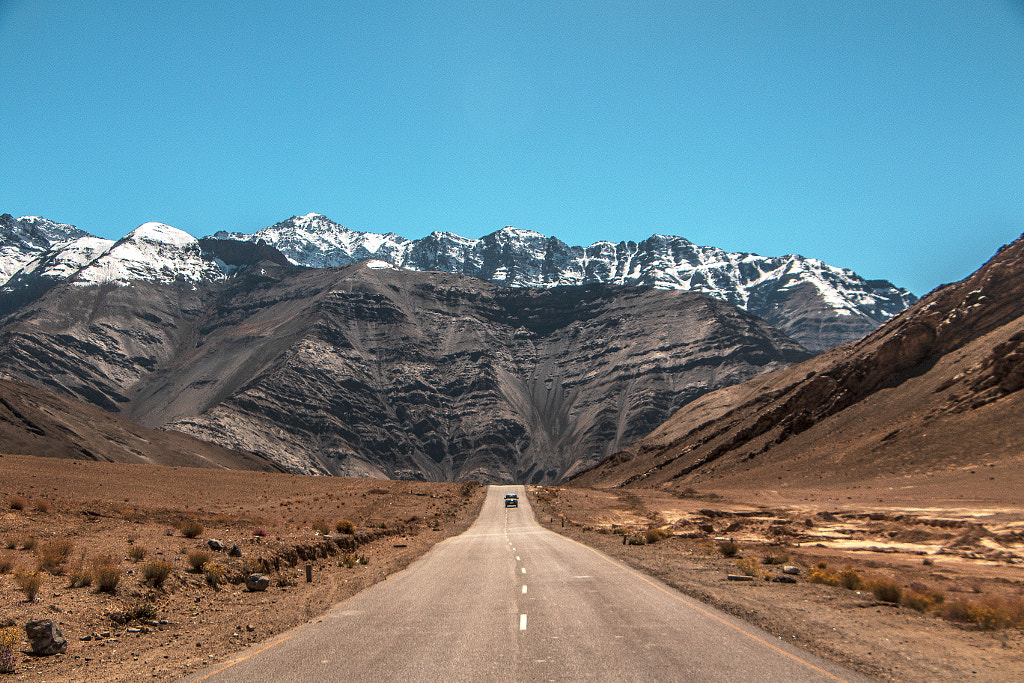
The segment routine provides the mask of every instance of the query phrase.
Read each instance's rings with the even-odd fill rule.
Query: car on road
[[[511,507],[518,508],[518,497],[515,493],[506,495],[504,500],[506,508]]]

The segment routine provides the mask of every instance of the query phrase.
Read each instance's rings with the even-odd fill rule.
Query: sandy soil
[[[814,490],[689,492],[684,498],[651,490],[616,491],[532,486],[529,491],[539,520],[548,527],[610,555],[685,592],[758,625],[776,635],[875,678],[888,681],[1024,681],[1024,633],[1018,629],[981,630],[877,599],[869,589],[854,590],[808,582],[809,573],[824,563],[833,573],[851,567],[866,579],[889,579],[904,588],[929,589],[944,593],[946,603],[962,600],[977,602],[995,598],[1024,606],[1024,506],[1011,504],[1014,496],[972,504],[957,495],[948,496],[951,505],[937,505],[935,491],[901,497],[902,506],[890,499],[879,503],[876,489],[823,492]],[[748,560],[760,573],[780,577],[782,565],[763,564],[770,555],[800,569],[796,584],[779,583],[761,578],[747,583],[727,579],[741,573],[736,560]],[[624,532],[636,532],[659,527],[672,535],[648,545],[623,545]],[[724,558],[717,544],[731,538],[741,547],[738,557]]]
[[[466,529],[478,513],[486,490],[474,484],[435,484],[89,462],[7,455],[0,456],[0,561],[9,560],[12,568],[0,577],[0,626],[14,624],[23,630],[13,681],[115,681],[172,680],[314,617],[339,601],[407,566],[437,542]],[[54,571],[41,571],[42,585],[31,603],[16,582],[16,574],[37,570],[44,549],[53,540],[69,540],[74,545],[66,562]],[[32,656],[22,626],[29,620],[53,619],[69,643],[64,655]],[[70,588],[75,570],[89,567],[101,555],[110,555],[122,571],[115,593],[98,592],[96,585]],[[189,566],[188,553],[202,550],[226,569],[225,582],[215,588]],[[243,563],[262,559],[270,569],[271,586],[264,592],[249,592],[241,581]],[[353,521],[357,535],[342,537],[344,543],[361,541],[353,552],[314,531],[314,523],[327,522],[333,535],[337,520]],[[144,582],[144,565],[158,559],[174,566],[162,589]],[[208,538],[239,546],[241,558],[208,549]],[[185,538],[179,528],[184,520],[198,521],[205,529],[197,538]],[[146,551],[140,562],[130,559],[134,548]],[[310,565],[312,582],[306,583],[305,566]],[[10,502],[24,502],[22,510],[11,509]],[[366,561],[346,567],[359,557]]]

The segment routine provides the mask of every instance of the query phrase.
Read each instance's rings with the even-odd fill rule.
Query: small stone
[[[208,547],[212,550],[217,551],[223,551],[227,550],[227,546],[220,541],[215,539],[209,539],[207,542]]]
[[[782,575],[774,578],[773,581],[778,583],[793,584],[797,583],[797,581],[794,577],[786,575]]]
[[[86,635],[81,637],[80,636],[80,641],[89,641],[93,640],[93,636],[91,635]]]
[[[790,565],[785,565],[782,569],[783,573],[787,575],[799,575],[800,571],[799,567]]]
[[[132,633],[134,634],[139,633],[143,630],[141,628],[133,627],[126,629],[128,633]]]
[[[246,632],[251,632],[255,631],[255,627],[251,624],[247,624],[245,628]]]
[[[232,557],[241,557],[242,553],[240,549],[236,543],[230,549],[227,554]]]
[[[730,581],[745,582],[753,581],[755,577],[744,575],[739,575],[729,574],[726,578]]]

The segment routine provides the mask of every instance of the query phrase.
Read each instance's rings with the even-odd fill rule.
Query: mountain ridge
[[[234,267],[203,250],[202,240],[249,242],[278,250],[291,264],[317,268],[336,267],[373,259],[413,271],[443,271],[480,278],[503,286],[540,288],[597,283],[646,286],[705,293],[761,317],[816,352],[860,338],[916,300],[912,294],[884,280],[866,280],[851,271],[797,255],[766,257],[698,246],[681,237],[654,235],[640,242],[599,241],[587,247],[570,247],[556,238],[508,226],[476,240],[437,230],[416,241],[393,234],[354,232],[318,213],[292,217],[251,234],[220,232],[200,240],[162,224],[146,223],[115,243],[68,231],[72,227],[32,217],[17,219],[5,214],[0,224],[0,271],[9,274],[2,288],[0,316],[34,297],[62,279],[72,277],[84,282],[191,281],[216,280],[230,275]],[[22,236],[35,230],[44,239],[27,242]]]

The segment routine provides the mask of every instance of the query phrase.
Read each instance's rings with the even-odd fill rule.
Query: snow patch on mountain
[[[223,267],[214,260],[204,257],[198,240],[185,232],[164,224],[151,222],[142,225],[114,244],[109,249],[78,272],[75,283],[81,286],[106,283],[114,283],[124,285],[136,280],[143,280],[165,284],[179,282],[195,283],[200,281],[224,279],[226,275]]]

